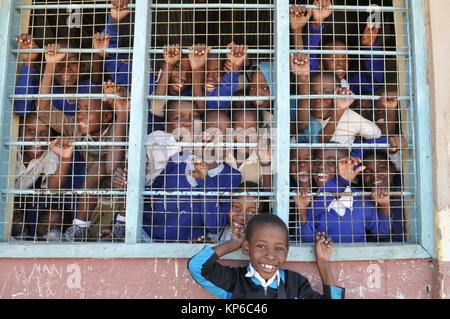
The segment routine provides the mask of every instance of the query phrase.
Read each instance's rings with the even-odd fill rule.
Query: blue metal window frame
[[[148,78],[146,71],[148,69],[149,35],[134,44],[133,51],[133,80],[129,152],[129,162],[140,165],[129,165],[129,181],[126,193],[126,243],[76,243],[44,244],[36,243],[0,243],[0,257],[5,258],[189,258],[201,249],[202,244],[157,244],[139,243],[142,214],[142,199],[144,163],[144,138],[145,130],[143,118],[146,113]],[[418,218],[420,226],[418,244],[367,244],[335,245],[333,261],[356,260],[429,258],[434,257],[434,242],[433,219],[431,142],[429,88],[426,82],[428,60],[427,51],[422,48],[426,40],[424,13],[424,0],[406,0],[409,8],[409,52],[411,61],[412,87],[410,106],[414,116],[413,127],[416,151],[414,161],[416,169],[415,174],[417,211],[415,213]],[[0,34],[0,97],[0,123],[8,123],[11,119],[12,102],[8,97],[13,95],[13,86],[9,68],[15,67],[14,35],[10,33],[13,25],[19,25],[20,15],[16,13],[28,6],[20,6],[20,1],[8,1],[2,0],[0,10],[0,29],[5,31]],[[281,71],[289,68],[289,1],[275,0],[275,37],[274,41],[277,75],[277,90],[275,98],[278,106],[274,123],[289,123],[289,73]],[[288,222],[289,198],[289,162],[277,160],[275,164],[278,172],[285,172],[274,176],[275,188],[276,213],[284,220]],[[133,7],[147,9],[135,11],[135,34],[151,34],[149,20],[151,16],[149,9],[153,5],[151,0],[137,0]],[[278,129],[276,139],[276,159],[288,158],[290,149],[289,126],[276,125]],[[288,261],[315,261],[313,245],[290,246]],[[7,163],[9,148],[9,125],[0,128],[0,163]],[[6,188],[7,165],[0,165],[0,194],[5,197],[8,192]],[[230,259],[247,259],[237,251],[224,257]],[[5,221],[5,208],[3,202],[0,207],[0,220]],[[346,9],[357,9],[356,6],[347,6]],[[0,226],[0,235],[4,227]]]

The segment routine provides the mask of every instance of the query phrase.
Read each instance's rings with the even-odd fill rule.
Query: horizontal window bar
[[[102,195],[106,196],[111,195],[126,195],[126,191],[112,190],[89,190],[85,189],[69,190],[39,190],[27,189],[23,190],[19,189],[10,189],[6,190],[0,190],[0,194],[15,195],[79,195],[83,194],[98,195]],[[277,193],[264,191],[258,192],[223,192],[211,191],[207,192],[195,191],[178,191],[170,192],[164,191],[146,190],[141,192],[144,195],[173,196],[231,196],[255,196],[266,197],[273,196]],[[313,192],[306,194],[309,196],[339,196],[343,194],[355,196],[370,196],[373,192],[366,192],[363,191],[359,192]],[[402,191],[396,191],[392,192],[387,192],[392,196],[414,196],[414,192]],[[294,192],[289,192],[289,196],[295,196],[299,194]]]
[[[273,9],[275,5],[269,4],[258,4],[236,3],[229,4],[225,3],[211,4],[200,4],[195,3],[191,4],[181,3],[177,4],[173,3],[171,4],[150,4],[150,9],[229,9]],[[14,7],[18,10],[35,9],[64,9],[73,8],[98,9],[110,9],[114,7],[110,4],[43,4],[41,5],[17,5]],[[406,7],[384,6],[373,6],[343,5],[333,5],[329,7],[330,10],[349,11],[355,11],[398,12],[407,12]],[[307,8],[318,8],[314,5],[303,5]],[[127,8],[136,8],[136,4],[129,4]]]
[[[289,52],[293,53],[297,52],[307,54],[336,54],[359,55],[393,56],[407,56],[410,54],[406,51],[389,51],[367,50],[329,50],[313,49],[315,50],[301,49],[297,50],[293,49]],[[73,48],[68,49],[60,49],[60,52],[73,53],[99,53],[101,49]],[[34,49],[11,49],[11,53],[43,53],[46,51],[42,48],[38,48]],[[247,51],[248,54],[274,54],[276,50],[270,49],[253,49],[249,48]],[[103,51],[111,53],[132,53],[133,49],[117,48],[106,48],[101,50]],[[211,48],[210,53],[226,54],[231,52],[230,49],[223,49]],[[149,53],[164,53],[164,48],[150,48],[146,51]],[[184,48],[181,51],[185,54],[192,53],[192,50]]]

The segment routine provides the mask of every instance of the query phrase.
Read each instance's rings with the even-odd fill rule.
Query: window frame
[[[147,72],[149,65],[148,52],[150,35],[134,43],[132,84],[129,150],[129,162],[140,165],[129,165],[129,176],[136,176],[130,179],[127,188],[126,213],[126,243],[22,243],[4,242],[0,243],[0,257],[5,258],[190,258],[202,248],[204,244],[192,244],[160,243],[156,244],[138,243],[140,237],[143,201],[141,192],[144,188],[145,156],[144,150],[145,124],[141,119],[146,117],[148,98],[148,76]],[[409,34],[408,38],[411,70],[409,72],[412,91],[408,93],[412,98],[410,108],[415,116],[413,126],[415,144],[414,161],[416,169],[415,181],[417,186],[416,198],[417,208],[416,215],[420,225],[418,244],[401,243],[375,244],[335,244],[332,261],[357,260],[433,258],[435,253],[434,248],[433,213],[430,113],[429,87],[427,82],[422,80],[427,78],[428,57],[423,45],[426,41],[424,0],[402,0],[408,2],[409,12]],[[11,27],[20,25],[20,9],[16,5],[22,1],[10,1],[2,0],[0,6],[0,29],[6,31],[0,34],[0,62],[0,84],[0,124],[11,120],[12,101],[8,97],[13,95],[14,80],[7,76],[15,65],[16,58],[12,49],[15,45]],[[274,43],[277,71],[277,90],[275,98],[277,102],[277,112],[275,116],[275,123],[286,123],[289,119],[289,73],[281,71],[289,68],[289,1],[274,0],[275,19],[274,24],[275,35]],[[274,175],[275,209],[279,216],[287,223],[289,210],[289,161],[275,161],[276,171],[286,173]],[[150,9],[153,1],[137,0],[133,6],[148,10],[135,10],[135,34],[151,34]],[[283,125],[278,127],[276,139],[276,158],[288,158],[290,149],[289,126]],[[312,244],[304,244],[300,246],[290,245],[288,261],[315,261],[314,248]],[[9,149],[4,141],[10,139],[7,125],[0,130],[0,162],[8,163]],[[223,257],[227,259],[247,259],[240,250]],[[7,182],[4,177],[0,178],[0,194],[6,198]],[[0,203],[0,220],[6,220],[6,203]],[[0,165],[0,176],[6,176],[8,169],[7,165]],[[0,226],[0,237],[3,233],[4,226]]]

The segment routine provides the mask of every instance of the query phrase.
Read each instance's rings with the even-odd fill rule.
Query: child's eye
[[[267,86],[265,86],[264,89],[265,91],[269,91],[271,89]]]

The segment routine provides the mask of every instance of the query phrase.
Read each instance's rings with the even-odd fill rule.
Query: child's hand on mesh
[[[352,182],[360,172],[362,172],[366,167],[362,165],[355,169],[357,170],[354,169],[357,165],[362,163],[362,160],[359,158],[351,157],[349,158],[344,158],[339,160],[338,163],[338,169],[339,175],[347,181]]]
[[[305,6],[298,6],[292,5],[289,10],[290,14],[290,26],[293,32],[296,33],[301,32],[310,19],[312,15],[312,9],[310,8],[307,9]]]
[[[188,241],[188,243],[215,243],[215,240],[206,236],[202,235],[203,236],[198,236],[193,238],[189,238]]]
[[[104,52],[104,49],[106,49],[109,47],[110,37],[109,35],[103,32],[98,32],[94,34],[93,39],[93,49],[98,49],[100,50],[98,54],[102,57],[108,56],[106,55],[108,54]]]
[[[190,48],[190,50],[194,52],[192,52],[188,54],[188,56],[190,64],[192,71],[197,71],[204,70],[204,66],[205,66],[209,51],[210,51],[211,47],[208,47],[204,44],[197,44]]]
[[[75,148],[73,145],[74,140],[60,137],[55,139],[50,143],[50,150],[55,154],[63,161],[68,162],[72,160],[73,153]]]
[[[380,187],[382,188],[376,188],[372,190],[371,196],[372,200],[380,207],[389,207],[390,203],[390,198],[389,189],[384,187]]]
[[[175,65],[181,61],[182,53],[182,52],[178,44],[172,44],[167,46],[163,49],[164,51],[163,56],[164,60],[169,66],[173,68]]]
[[[130,12],[130,8],[129,10],[128,5],[129,4],[133,1],[130,0],[111,0],[111,5],[112,3],[113,7],[110,12],[112,18],[118,22],[120,22],[128,16]]]
[[[346,98],[337,98],[336,101],[336,109],[339,110],[344,110],[350,107],[350,106],[354,101],[354,97],[353,99],[354,94],[352,91],[345,88],[339,87],[337,87],[335,91],[336,96],[337,95],[346,96]]]
[[[380,103],[383,108],[392,110],[397,109],[398,105],[398,95],[396,91],[391,91],[387,92],[383,92],[380,99]]]
[[[123,189],[127,184],[127,168],[123,168],[119,167],[115,170],[114,175],[112,181],[113,187],[116,188]]]
[[[15,40],[18,44],[18,48],[21,49],[38,49],[39,47],[36,42],[32,39],[31,35],[26,33],[23,33],[18,36],[15,37]],[[33,66],[35,61],[39,58],[40,53],[35,52],[29,53],[23,52],[25,53],[21,53],[22,61],[23,59],[23,64],[28,66],[31,67]]]
[[[314,0],[313,4],[317,7],[312,10],[312,15],[314,23],[318,27],[322,25],[323,21],[324,21],[332,14],[332,10],[329,9],[330,5],[331,7],[332,1],[330,0]]]
[[[304,78],[308,78],[310,72],[310,68],[309,57],[307,54],[299,53],[290,53],[290,64],[291,72],[298,77]]]
[[[306,211],[306,210],[309,206],[313,198],[313,196],[308,194],[311,194],[311,189],[307,189],[302,188],[293,191],[298,194],[297,195],[293,197],[294,202],[300,212],[300,219],[303,225],[307,222]]]
[[[361,44],[365,46],[373,46],[373,45],[375,42],[380,29],[379,26],[376,26],[372,28],[370,27],[372,26],[368,25],[364,28],[363,35],[361,39]]]
[[[333,245],[334,245],[332,240],[330,237],[326,238],[325,236],[325,232],[317,232],[316,235],[315,252],[316,258],[316,262],[326,262],[330,261],[332,255]]]
[[[102,101],[110,105],[114,108],[116,113],[119,112],[124,112],[129,111],[130,104],[128,97],[128,91],[125,87],[121,86],[117,86],[112,80],[108,80],[108,81],[103,83],[103,90],[104,94],[114,94],[118,97],[114,98],[116,99],[106,98]]]
[[[48,63],[54,63],[61,62],[66,60],[67,53],[65,52],[60,52],[59,50],[61,49],[60,45],[56,44],[49,44],[45,46],[45,61]]]
[[[226,54],[228,64],[226,64],[226,66],[225,71],[229,72],[230,70],[233,71],[239,71],[242,66],[244,65],[247,54],[248,47],[244,45],[237,45],[233,42],[232,42],[227,45],[227,49],[231,50],[231,52]]]
[[[392,136],[388,138],[388,142],[390,146],[388,150],[389,152],[394,153],[400,150],[406,149],[408,147],[408,143],[405,138],[398,136]]]
[[[269,138],[261,137],[258,139],[257,153],[261,166],[270,166],[271,160],[271,141]]]

